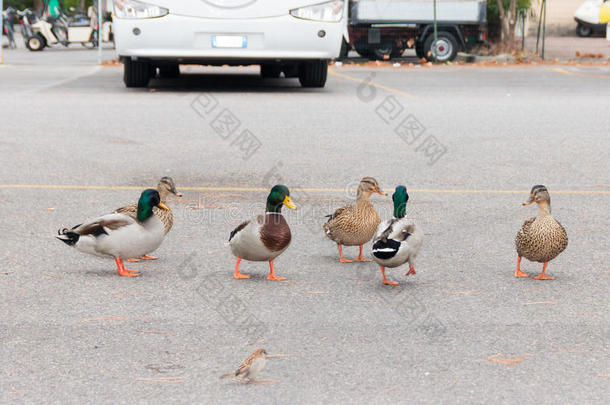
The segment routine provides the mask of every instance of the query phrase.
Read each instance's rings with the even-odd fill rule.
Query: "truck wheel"
[[[41,51],[45,48],[46,42],[43,36],[39,34],[35,34],[27,39],[26,43],[26,47],[31,51]]]
[[[328,65],[328,60],[317,60],[315,61],[309,61],[301,63],[299,67],[299,73],[298,75],[301,86],[306,88],[311,87],[324,87],[327,79]]]
[[[593,31],[591,27],[588,27],[581,24],[578,24],[576,31],[577,35],[581,37],[587,37],[591,36]]]
[[[146,87],[148,84],[151,77],[151,65],[147,62],[138,61],[134,61],[129,58],[123,60],[124,66],[124,71],[123,80],[126,87]]]
[[[374,60],[386,60],[389,58],[393,58],[400,57],[404,51],[404,49],[400,49],[395,46],[395,44],[389,42],[385,42],[380,44],[373,44],[361,43],[356,46],[356,51],[363,57],[368,58]]]
[[[282,66],[278,64],[264,64],[260,66],[260,71],[262,79],[263,78],[279,78],[282,71]]]
[[[365,58],[374,59],[376,58],[375,54],[372,50],[372,47],[365,41],[359,41],[361,42],[356,42],[354,45],[356,51],[360,56]]]
[[[159,66],[159,77],[164,79],[171,78],[175,78],[179,77],[180,73],[180,69],[178,64],[170,64],[168,65],[163,65]]]
[[[372,49],[375,59],[383,60],[391,58],[394,51],[394,46],[393,48],[392,44],[384,43],[386,44],[381,44],[375,45]]]
[[[441,31],[443,32],[438,32],[438,36],[436,44],[434,46],[434,34],[430,34],[426,40],[424,46],[425,56],[428,61],[434,61],[442,63],[454,60],[457,55],[458,49],[457,39],[449,32]]]

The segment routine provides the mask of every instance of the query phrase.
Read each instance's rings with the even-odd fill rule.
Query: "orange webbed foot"
[[[241,263],[241,258],[237,257],[239,258],[236,258],[236,265],[234,271],[234,278],[237,279],[249,279],[250,277],[251,276],[240,273],[239,269],[240,261]]]
[[[515,273],[515,277],[519,278],[522,277],[529,277],[530,275],[530,274],[522,272],[520,268],[520,265],[522,258],[521,256],[518,256],[518,260],[516,269]]]
[[[140,259],[145,260],[157,260],[158,258],[159,257],[144,255],[140,257],[142,258]]]
[[[286,280],[286,278],[274,275],[274,271],[273,260],[269,261],[270,269],[269,276],[268,274],[267,280],[279,281]]]
[[[538,276],[534,277],[534,279],[543,280],[554,280],[554,277],[548,276],[545,274],[547,266],[548,266],[548,262],[545,262],[543,266],[543,268],[542,272]]]
[[[385,267],[384,266],[380,266],[380,270],[382,274],[382,278],[384,286],[385,285],[399,285],[399,283],[394,281],[390,281],[386,279],[385,271]]]
[[[135,270],[132,270],[125,269],[121,270],[118,270],[118,274],[121,276],[126,277],[136,277],[140,276],[140,272]]]
[[[363,262],[369,262],[372,260],[363,257],[362,254],[363,250],[363,246],[361,244],[359,247],[359,254],[356,260],[356,261]]]
[[[131,262],[140,262],[140,259],[136,258],[127,258],[126,261]]]
[[[349,263],[353,262],[353,260],[345,259],[342,254],[342,246],[340,245],[336,245],[338,246],[339,256],[340,256],[339,261],[342,263]]]
[[[139,271],[135,270],[125,269],[124,266],[123,260],[119,258],[115,258],[115,261],[117,265],[117,272],[120,276],[127,277],[135,277],[140,276],[140,275]]]

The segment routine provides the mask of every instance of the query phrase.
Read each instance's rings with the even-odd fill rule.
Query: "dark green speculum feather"
[[[273,212],[280,213],[284,201],[286,197],[290,195],[289,189],[283,185],[276,185],[271,189],[270,193],[267,198],[266,208],[266,212]]]
[[[149,218],[153,215],[153,207],[157,206],[160,201],[160,197],[157,191],[152,189],[148,189],[143,191],[138,202],[137,215],[137,219],[142,222]]]
[[[409,197],[407,191],[406,187],[402,186],[397,186],[394,193],[392,197],[394,205],[394,218],[404,218],[406,214],[406,205]]]

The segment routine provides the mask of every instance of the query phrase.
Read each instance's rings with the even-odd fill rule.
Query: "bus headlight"
[[[135,0],[114,0],[114,13],[118,18],[133,19],[155,18],[164,16],[168,14],[169,10],[165,8]]]
[[[290,14],[294,17],[301,19],[307,20],[327,22],[339,22],[343,15],[344,0],[336,0],[290,10]]]

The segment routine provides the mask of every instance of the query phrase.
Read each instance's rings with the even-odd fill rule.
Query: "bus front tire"
[[[151,66],[148,62],[131,60],[129,57],[123,60],[124,66],[124,71],[123,80],[126,87],[146,87],[148,84],[151,77]]]
[[[299,81],[302,87],[309,88],[313,88],[315,87],[320,88],[324,87],[327,79],[328,67],[328,60],[317,60],[315,61],[309,61],[300,63],[298,75]]]

